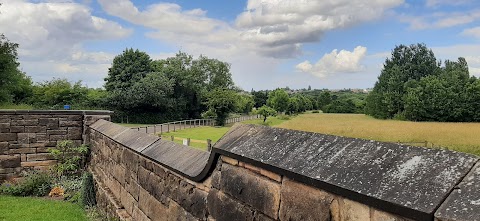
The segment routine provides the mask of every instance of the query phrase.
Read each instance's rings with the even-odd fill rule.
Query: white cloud
[[[383,0],[366,2],[362,0],[346,0],[328,1],[306,0],[249,0],[247,6],[246,11],[239,15],[236,20],[237,27],[242,31],[242,37],[247,41],[255,42],[262,47],[274,49],[276,48],[288,50],[276,50],[266,51],[264,54],[268,56],[277,56],[279,51],[288,55],[297,54],[298,48],[293,46],[300,46],[304,43],[315,42],[319,41],[324,33],[331,30],[348,27],[357,24],[374,20],[379,18],[388,10],[403,4],[403,0]]]
[[[480,40],[480,26],[478,27],[477,27],[466,29],[461,33],[462,35],[476,37],[474,38],[479,38]]]
[[[95,79],[87,79],[96,82],[104,77],[109,69],[103,68],[106,64],[111,64],[114,55],[103,52],[87,51],[83,49],[83,44],[87,41],[109,40],[123,38],[131,34],[132,30],[124,28],[117,23],[92,15],[90,9],[82,4],[66,1],[49,1],[33,3],[22,0],[14,0],[3,3],[0,7],[0,33],[4,33],[10,40],[19,44],[19,58],[22,68],[28,75],[32,75],[34,80],[47,80],[55,76],[68,74],[68,78],[74,74],[93,77]],[[89,73],[81,73],[84,71],[92,71]],[[50,65],[40,65],[44,63]]]
[[[378,0],[367,3],[362,0],[343,0],[332,3],[326,1],[306,0],[299,1],[295,0],[282,1],[278,0],[248,0],[246,11],[238,16],[234,25],[208,17],[206,11],[200,9],[184,10],[177,4],[167,3],[159,3],[150,5],[144,10],[140,10],[129,0],[114,1],[98,0],[105,11],[111,15],[117,16],[132,23],[154,29],[156,31],[146,34],[150,37],[180,44],[184,47],[195,47],[199,44],[207,45],[214,50],[232,50],[242,53],[246,51],[252,51],[261,56],[277,58],[289,58],[294,57],[302,53],[302,43],[317,42],[326,31],[346,27],[379,18],[386,11],[403,3],[403,0]]]
[[[317,77],[324,78],[331,75],[339,73],[353,73],[362,71],[365,68],[361,64],[362,59],[366,56],[367,48],[362,46],[357,46],[353,51],[341,50],[338,52],[337,48],[330,53],[324,55],[320,60],[313,64],[308,61],[304,61],[296,66],[297,70],[302,72],[309,73]]]
[[[466,4],[471,2],[471,0],[426,0],[426,6],[429,7],[436,7],[442,5],[450,5],[454,6]]]
[[[426,15],[419,16],[409,15],[403,14],[398,16],[401,22],[408,23],[410,24],[410,29],[416,30],[431,29],[436,29],[453,27],[472,23],[480,19],[480,10],[476,9],[474,10],[458,12],[452,12],[446,13],[442,12],[434,13]]]

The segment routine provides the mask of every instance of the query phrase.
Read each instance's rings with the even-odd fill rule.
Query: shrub
[[[319,113],[319,110],[313,110],[312,113]]]
[[[87,145],[76,146],[73,141],[69,140],[65,140],[58,143],[56,148],[49,148],[48,150],[54,157],[57,161],[57,164],[51,169],[55,172],[57,176],[68,175],[79,174],[81,169],[85,166],[87,154],[88,154],[89,148]]]
[[[96,204],[96,199],[94,183],[93,176],[91,173],[87,172],[86,171],[82,177],[82,202],[85,207],[89,207],[97,205]]]
[[[20,196],[44,196],[48,194],[52,186],[52,181],[51,177],[48,173],[40,171],[32,171],[25,174],[23,180],[17,183],[4,183],[0,188],[0,193],[7,195]]]

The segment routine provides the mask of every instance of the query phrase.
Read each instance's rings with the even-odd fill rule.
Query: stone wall
[[[24,110],[0,110],[0,182],[5,179],[12,176],[17,176],[24,168],[45,169],[57,162],[52,157],[48,152],[48,148],[55,147],[58,141],[65,140],[71,140],[78,144],[82,144],[86,133],[87,126],[99,119],[109,119],[109,115],[113,112],[105,111],[46,111]]]
[[[91,126],[90,132],[92,155],[90,166],[97,184],[97,202],[110,216],[126,220],[321,220],[370,220],[374,221],[427,220],[449,221],[480,220],[480,207],[478,191],[480,180],[479,158],[471,155],[449,151],[428,149],[303,132],[248,125],[236,126],[214,145],[211,153],[193,149],[125,128],[109,122],[100,120]]]

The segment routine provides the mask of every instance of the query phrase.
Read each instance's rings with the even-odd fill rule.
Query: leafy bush
[[[82,188],[82,182],[81,177],[77,176],[60,176],[56,181],[54,186],[58,186],[62,188],[64,191],[64,199],[70,202],[75,203],[79,203],[81,200],[81,196],[80,192]]]
[[[57,161],[57,164],[51,169],[55,172],[57,176],[68,175],[79,174],[80,170],[85,166],[86,161],[86,157],[90,148],[86,145],[76,146],[73,141],[69,140],[65,140],[58,143],[56,148],[49,148],[48,150],[54,157]]]
[[[312,113],[319,113],[319,110],[313,110]]]
[[[93,176],[91,173],[87,172],[82,176],[82,202],[85,207],[89,207],[97,205],[96,204],[96,198]]]
[[[5,183],[0,186],[0,192],[1,194],[17,196],[44,196],[49,193],[52,186],[52,178],[48,173],[40,171],[32,171],[25,174],[23,180],[17,183],[9,182]]]

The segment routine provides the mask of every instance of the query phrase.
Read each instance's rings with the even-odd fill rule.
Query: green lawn
[[[294,116],[291,117],[287,116],[280,116],[276,117],[268,117],[264,124],[263,119],[259,119],[250,120],[244,121],[240,123],[249,124],[256,124],[268,126],[276,126],[281,124],[289,120],[291,119],[289,118],[294,118]]]
[[[170,140],[173,135],[175,138],[174,142],[181,144],[183,143],[182,138],[191,138],[190,146],[196,148],[200,149],[205,150],[207,149],[207,145],[206,140],[211,139],[213,144],[219,140],[231,127],[202,127],[194,128],[179,130],[175,132],[162,133],[162,138],[166,140]],[[278,125],[288,120],[286,119],[281,119],[278,117],[269,117],[265,123],[263,123],[263,119],[259,119],[244,121],[241,123],[250,124],[260,124],[272,126]]]
[[[66,202],[40,198],[24,197],[13,197],[0,195],[0,221],[13,221],[17,220],[40,221],[86,221],[88,220],[83,209],[78,205]]]

